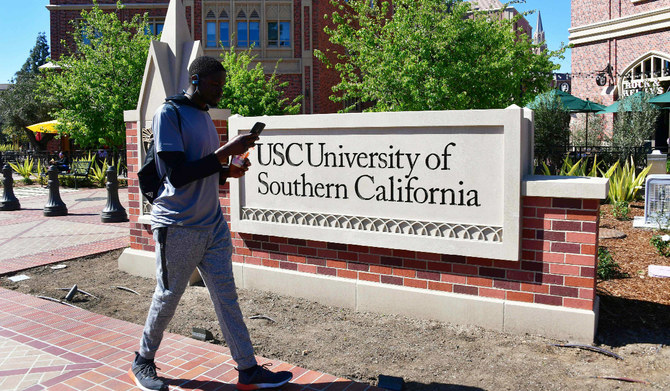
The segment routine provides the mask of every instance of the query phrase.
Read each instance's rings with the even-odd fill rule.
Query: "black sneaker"
[[[257,365],[247,370],[239,370],[238,381],[236,389],[245,391],[269,388],[281,387],[292,379],[293,375],[291,372],[286,371],[282,371],[275,373],[266,368],[272,365],[271,363],[266,363],[261,366]]]
[[[139,357],[139,353],[135,352],[136,356],[128,373],[135,384],[141,389],[145,391],[153,391],[168,390],[167,384],[157,377],[156,366],[154,362],[139,364],[137,358]]]

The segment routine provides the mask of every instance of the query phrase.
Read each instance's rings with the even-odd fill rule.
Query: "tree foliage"
[[[503,108],[511,104],[524,105],[537,94],[549,88],[553,70],[559,69],[550,59],[562,56],[563,49],[535,54],[536,45],[525,35],[518,35],[514,27],[521,14],[512,20],[506,20],[501,11],[474,11],[465,0],[402,0],[384,1],[354,0],[344,1],[330,0],[337,11],[326,17],[332,21],[332,28],[324,28],[336,50],[323,52],[316,51],[316,56],[340,73],[340,82],[333,89],[335,93],[331,100],[362,103],[373,111]]]
[[[52,61],[62,68],[59,72],[47,72],[41,83],[41,89],[58,107],[52,111],[53,116],[61,122],[58,130],[67,132],[74,141],[82,147],[94,148],[101,147],[122,147],[125,143],[125,126],[122,111],[136,108],[150,41],[153,36],[148,32],[146,16],[135,15],[130,21],[121,21],[117,15],[123,7],[121,3],[117,1],[117,12],[103,12],[94,0],[94,8],[89,11],[82,11],[80,20],[72,22],[76,28],[70,35],[74,44],[58,61]],[[67,42],[61,41],[65,47]]]
[[[42,32],[38,34],[37,40],[35,46],[31,50],[28,58],[18,73],[25,75],[27,74],[38,75],[40,66],[48,62],[49,58],[49,47],[47,42],[45,33]]]
[[[0,118],[2,118],[3,134],[13,142],[22,142],[29,141],[35,149],[41,150],[46,148],[47,142],[52,139],[53,135],[44,134],[40,141],[35,140],[35,134],[25,126],[52,119],[49,114],[50,106],[42,103],[36,97],[40,76],[38,67],[46,63],[49,56],[49,47],[44,33],[38,33],[35,46],[30,50],[30,54],[23,66],[13,77],[11,86],[7,90],[0,93]]]
[[[641,147],[645,141],[651,139],[654,133],[660,113],[660,109],[648,100],[655,95],[643,93],[642,94],[629,96],[620,101],[619,108],[613,123],[612,144],[617,147],[632,151],[634,148]]]
[[[256,57],[251,55],[249,50],[237,53],[231,46],[230,50],[221,55],[223,59],[222,64],[227,74],[226,83],[223,89],[223,95],[218,107],[230,109],[232,114],[238,114],[245,116],[296,114],[300,111],[302,96],[297,97],[290,102],[286,99],[284,89],[289,83],[279,81],[276,75],[276,69],[269,77],[265,75],[262,64],[258,63],[252,68],[251,63]]]
[[[598,114],[590,113],[576,113],[573,124],[571,145],[578,146],[592,146],[609,145],[611,142],[611,137],[607,131],[603,116]],[[587,132],[587,119],[588,121],[588,135]]]
[[[538,95],[534,101],[532,107],[534,111],[534,153],[538,163],[544,162],[550,167],[557,168],[562,162],[564,153],[567,149],[570,139],[570,114],[564,107],[559,96],[551,91]]]

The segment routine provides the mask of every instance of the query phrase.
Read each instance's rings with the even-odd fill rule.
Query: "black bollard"
[[[126,211],[119,201],[118,190],[118,181],[115,166],[111,166],[106,170],[107,180],[106,184],[107,192],[107,203],[101,214],[101,221],[105,223],[126,222],[128,219]]]
[[[3,173],[3,195],[1,200],[0,198],[0,210],[5,211],[11,211],[20,209],[20,204],[19,200],[15,196],[13,190],[13,185],[12,170],[9,164],[5,164],[2,171]]]
[[[44,208],[43,211],[44,216],[50,217],[57,216],[64,216],[68,214],[68,210],[66,204],[62,200],[59,193],[59,182],[58,177],[59,171],[55,165],[51,165],[47,171],[48,179],[49,197],[47,203]]]

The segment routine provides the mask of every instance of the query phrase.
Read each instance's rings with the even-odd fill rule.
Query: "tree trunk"
[[[26,134],[31,144],[36,151],[43,151],[47,149],[48,142],[55,138],[56,134],[52,133],[42,133],[42,137],[40,141],[37,141],[35,137],[35,133],[27,129],[25,129]]]

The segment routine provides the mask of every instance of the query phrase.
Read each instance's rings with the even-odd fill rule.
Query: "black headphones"
[[[199,77],[198,74],[195,74],[193,75],[194,79],[192,80],[192,84],[194,85],[198,85],[199,81]]]

